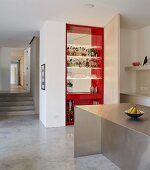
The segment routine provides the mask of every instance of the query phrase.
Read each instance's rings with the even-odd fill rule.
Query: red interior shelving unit
[[[74,125],[74,105],[81,105],[102,104],[103,100],[104,66],[104,28],[86,26],[67,24],[66,27],[66,125]]]

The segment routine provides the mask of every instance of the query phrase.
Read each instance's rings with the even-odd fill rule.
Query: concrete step
[[[10,96],[12,97],[0,97],[0,102],[6,102],[4,101],[8,102],[6,101],[13,101],[11,102],[16,101],[32,101],[32,97],[27,97],[29,96],[25,97],[20,97],[18,96],[14,97]]]
[[[30,93],[0,93],[0,116],[13,115],[28,115],[35,114],[35,111],[33,99]]]
[[[34,110],[30,111],[32,110],[28,111],[6,111],[0,112],[0,116],[4,116],[15,115],[31,115],[35,114],[35,111]]]
[[[15,101],[17,102],[11,101],[6,101],[8,102],[4,101],[5,102],[1,101],[0,103],[0,107],[13,106],[29,106],[34,105],[33,101]]]
[[[22,97],[26,96],[31,97],[31,93],[0,93],[0,97]]]
[[[33,105],[31,106],[11,106],[7,107],[9,106],[5,107],[0,107],[0,112],[7,111],[27,111],[34,110],[34,106]]]

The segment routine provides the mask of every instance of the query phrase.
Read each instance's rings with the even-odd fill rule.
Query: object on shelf
[[[101,60],[102,58],[103,57],[98,57],[84,56],[80,56],[82,55],[76,56],[71,56],[67,55],[68,60],[70,58],[74,59],[72,58],[78,59],[82,58],[83,59],[88,59],[86,58],[90,59]]]
[[[89,61],[90,60],[86,59],[86,67],[89,67]]]
[[[69,100],[68,102],[67,100],[67,109],[66,116],[66,120],[69,124],[73,124],[74,120],[74,104],[73,100]]]
[[[99,103],[99,101],[93,101],[94,106],[95,105],[98,105]]]
[[[72,109],[72,101],[70,99],[69,104],[69,111],[73,110]]]
[[[143,63],[143,67],[148,61],[148,59],[146,55]]]
[[[66,119],[68,123],[68,124],[72,124],[74,121],[74,112],[72,111],[67,111],[66,118]]]
[[[74,109],[74,104],[73,100],[68,100],[67,103],[67,111],[73,111]]]
[[[92,48],[88,50],[90,50],[89,56],[93,57],[97,57],[98,53],[97,53],[96,49]]]
[[[93,68],[98,67],[98,63],[96,59],[92,59],[91,57],[91,59],[85,58],[79,58],[81,59],[75,58],[74,59],[70,58],[72,59],[67,59],[67,67],[84,67],[88,68],[89,67]]]
[[[86,50],[83,46],[82,49],[82,56],[86,56]]]
[[[75,66],[77,67],[67,67],[68,71],[70,69],[88,69],[101,70],[103,68],[97,67],[81,67]]]
[[[67,81],[67,86],[69,87],[73,87],[73,83],[71,81]]]
[[[67,91],[68,93],[73,91],[73,84],[69,79],[67,82]]]
[[[97,75],[96,74],[92,74],[91,77],[93,78],[97,78]]]
[[[98,89],[97,87],[98,86],[94,87],[94,93],[97,93]]]
[[[97,86],[95,87],[91,86],[90,88],[90,92],[93,93],[97,94]]]
[[[140,62],[132,62],[132,65],[135,66],[140,66]]]
[[[90,88],[90,92],[93,93],[94,93],[94,87],[92,85]]]
[[[98,52],[96,48],[91,48],[93,47],[89,48],[91,47],[76,47],[68,46],[67,49],[67,55],[70,56],[86,56],[97,57],[98,56]]]

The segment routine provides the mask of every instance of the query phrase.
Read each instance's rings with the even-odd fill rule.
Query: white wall
[[[128,103],[126,102],[131,103],[138,104],[150,107],[150,97],[146,95],[145,96],[143,95],[139,95],[131,94],[133,95],[125,94],[121,94],[121,103]]]
[[[10,90],[10,70],[11,56],[10,58],[11,54],[11,50],[10,48],[2,47],[4,48],[0,48],[0,91],[5,91]]]
[[[127,66],[131,66],[133,61],[137,61],[137,34],[135,30],[132,30],[121,28],[120,49],[120,67],[120,88],[122,93],[129,92],[135,92],[136,90],[136,74],[135,72],[131,72],[125,71],[125,67]]]
[[[48,31],[47,24],[46,22],[43,27],[40,31],[40,57],[39,66],[40,72],[39,76],[40,74],[39,85],[40,83],[39,90],[39,100],[40,98],[39,105],[39,109],[40,119],[43,124],[47,127],[47,116],[48,112],[46,106],[47,108],[47,102],[46,104],[47,100],[46,98],[47,90],[47,68],[46,71],[46,90],[41,90],[41,66],[42,64],[46,64],[47,60],[47,56],[48,46],[47,42],[48,36],[47,38],[48,34],[47,36],[48,32],[47,34]]]
[[[150,81],[149,77],[150,71],[140,71],[136,72],[132,71],[125,71],[125,66],[131,66],[133,61],[140,61],[142,66],[145,56],[148,56],[148,60],[149,60],[147,64],[150,64],[150,50],[149,46],[150,42],[150,26],[136,30],[122,29],[121,30],[121,76],[121,92],[124,93],[130,93],[134,92],[142,94],[150,94]]]
[[[41,69],[41,64],[46,64],[46,89],[45,91],[40,89],[40,119],[45,126],[48,127],[56,127],[65,126],[65,56],[66,34],[66,24],[62,22],[48,21],[44,24],[44,25],[40,32],[40,67]]]
[[[104,28],[104,103],[107,104],[114,104],[119,103],[120,95],[120,79],[119,75],[120,71],[120,15],[116,15]]]
[[[35,109],[35,111],[38,115],[39,113],[39,37],[34,37],[34,38],[31,43],[30,46],[30,56],[31,54],[30,63],[30,78],[31,76],[30,83],[30,90],[33,98]]]
[[[149,26],[142,28],[138,30],[136,30],[137,34],[137,57],[139,61],[143,64],[144,57],[147,56],[148,56],[149,60],[149,63],[147,64],[150,64],[150,26]]]
[[[137,30],[137,57],[139,61],[140,61],[142,65],[145,57],[146,56],[148,56],[148,63],[146,64],[150,65],[150,26],[146,26],[148,27],[145,27],[141,29]],[[150,78],[149,80],[150,71],[140,71],[136,73],[136,91],[139,93],[146,94],[150,94]]]

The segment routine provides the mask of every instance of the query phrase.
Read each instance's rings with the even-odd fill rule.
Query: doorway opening
[[[24,49],[26,50],[19,48],[13,48],[11,51],[11,56],[10,73],[10,91],[13,92],[30,92],[30,48]]]

